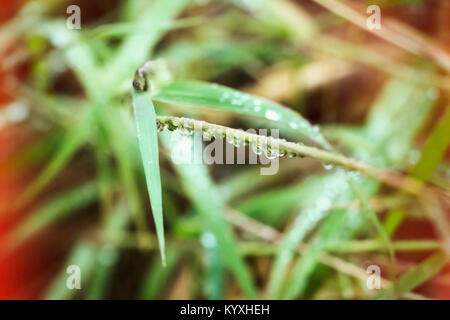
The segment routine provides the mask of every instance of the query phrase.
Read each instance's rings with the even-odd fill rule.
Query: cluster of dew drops
[[[212,139],[221,139],[225,138],[227,142],[238,148],[244,146],[250,146],[256,155],[263,155],[270,160],[287,156],[290,158],[299,157],[303,157],[303,155],[293,152],[284,150],[276,147],[274,149],[269,143],[261,143],[257,141],[251,142],[244,138],[236,136],[236,135],[226,130],[211,130],[203,128],[202,135],[205,141],[209,141]],[[159,133],[167,129],[180,135],[188,137],[194,135],[194,129],[191,127],[183,125],[182,121],[171,120],[167,124],[157,120],[157,126]],[[285,139],[279,139],[281,141],[286,141]]]

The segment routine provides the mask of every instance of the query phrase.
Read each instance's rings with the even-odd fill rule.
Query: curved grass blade
[[[81,208],[93,203],[98,197],[98,188],[97,183],[92,182],[56,196],[46,204],[38,208],[36,212],[30,214],[29,218],[24,221],[12,235],[10,239],[11,245],[15,246],[19,245],[30,237],[41,231],[54,222],[58,221],[63,218]]]
[[[223,86],[196,81],[175,81],[160,88],[159,92],[154,95],[153,100],[187,107],[204,107],[253,116],[262,117],[268,120],[279,124],[291,132],[298,134],[327,149],[331,149],[330,145],[317,129],[314,128],[309,122],[296,112],[277,103]]]
[[[70,130],[64,138],[61,147],[41,173],[37,178],[19,199],[17,205],[23,205],[34,199],[38,194],[64,167],[70,160],[74,154],[78,151],[89,136],[94,118],[94,113],[92,109],[87,109],[80,123],[74,128]]]
[[[165,246],[162,205],[162,192],[160,175],[158,141],[157,135],[156,118],[154,107],[152,102],[147,94],[133,91],[133,103],[139,146],[145,174],[148,191],[151,203],[152,211],[156,229],[163,265],[165,265]]]
[[[439,272],[446,264],[448,260],[447,255],[443,252],[439,251],[415,267],[399,278],[397,282],[390,287],[386,289],[375,298],[384,300],[389,299],[393,299],[397,296],[402,296],[411,291],[420,285]]]

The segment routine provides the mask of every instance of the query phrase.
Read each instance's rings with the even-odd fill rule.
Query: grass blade
[[[418,179],[427,180],[432,174],[441,161],[450,142],[450,107],[447,107],[446,113],[436,126],[429,137],[423,150],[422,151],[422,156],[420,160],[412,170],[412,175]]]
[[[85,185],[56,196],[47,203],[39,208],[36,212],[30,214],[30,215],[14,232],[10,240],[16,246],[45,228],[52,223],[66,217],[66,216],[83,207],[94,202],[98,197],[98,188],[96,183],[89,183]]]
[[[52,282],[47,291],[44,299],[51,300],[61,300],[70,299],[81,290],[72,290],[67,287],[66,282],[68,278],[68,274],[66,272],[66,266],[75,265],[79,267],[81,271],[81,289],[84,289],[89,282],[89,280],[94,270],[93,270],[96,254],[98,253],[96,246],[89,242],[84,241],[80,241],[72,250],[70,255],[63,265],[64,267]]]
[[[279,104],[263,98],[257,97],[223,86],[196,81],[176,81],[162,87],[159,91],[153,98],[156,101],[180,105],[184,107],[203,107],[252,116],[261,117],[281,125],[288,130],[314,142],[323,147],[329,149],[330,146],[323,136],[309,122],[296,112]]]
[[[165,246],[163,221],[162,200],[162,192],[159,163],[159,155],[156,120],[155,110],[152,102],[148,94],[133,91],[133,103],[139,146],[145,173],[146,181],[152,209],[161,255],[162,262],[165,264]]]
[[[144,61],[148,59],[149,54],[153,49],[157,42],[167,30],[167,28],[156,28],[150,33],[144,34],[139,32],[128,37],[121,46],[117,54],[108,65],[105,69],[105,72],[112,72],[112,81],[116,81],[116,83],[111,83],[111,87],[113,88],[130,74],[130,70],[136,70]],[[165,0],[157,0],[143,10],[136,25],[137,29],[145,28],[149,21],[157,21],[161,23],[169,23],[191,3],[191,0],[173,0],[169,2]]]
[[[238,250],[238,247],[230,227],[223,217],[224,209],[224,204],[216,187],[210,177],[206,167],[202,164],[188,164],[182,163],[175,166],[175,169],[181,178],[183,188],[204,221],[204,227],[214,235],[216,239],[224,261],[227,266],[233,273],[245,294],[250,298],[256,298],[257,294],[250,274]],[[175,146],[180,145],[185,145],[189,142],[191,138],[183,137],[176,134],[172,135],[172,141],[170,141],[169,136],[163,134],[164,140],[167,146],[171,149]]]
[[[399,278],[400,279],[389,288],[385,290],[375,298],[379,299],[393,299],[397,296],[402,296],[411,291],[429,279],[440,271],[444,267],[448,260],[447,255],[443,252],[438,252],[428,258],[423,262],[418,265]]]
[[[85,113],[81,121],[78,126],[69,132],[64,139],[57,153],[39,176],[19,199],[19,204],[26,203],[34,198],[57,174],[67,163],[75,153],[84,143],[90,133],[90,129],[93,122],[94,116],[93,118],[94,113],[92,109],[88,109]]]
[[[181,257],[180,253],[177,251],[168,249],[167,254],[167,267],[163,268],[158,261],[153,262],[147,272],[142,285],[138,298],[145,300],[150,300],[157,299],[163,288],[166,282],[175,270]]]

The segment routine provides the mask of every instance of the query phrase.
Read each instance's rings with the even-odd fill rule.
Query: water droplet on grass
[[[324,163],[323,166],[324,169],[327,170],[332,170],[334,167],[334,165],[329,163]]]
[[[184,128],[178,128],[176,131],[179,135],[184,136],[191,136],[193,134],[193,130],[192,129],[183,127]]]
[[[269,120],[278,121],[280,119],[280,115],[276,112],[272,110],[267,110],[265,114],[265,117]]]

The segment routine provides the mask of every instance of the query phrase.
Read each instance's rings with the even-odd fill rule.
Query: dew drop
[[[324,163],[323,166],[324,169],[327,170],[332,170],[334,167],[334,165],[329,163]]]
[[[226,139],[228,143],[229,143],[236,147],[240,147],[242,145],[242,141],[237,137],[233,136],[234,135],[229,134]]]
[[[317,199],[316,205],[318,209],[323,211],[328,210],[331,206],[331,201],[326,197],[322,196]]]
[[[256,155],[261,155],[263,151],[263,150],[259,144],[255,143],[254,142],[251,146],[251,147],[253,151]]]
[[[13,103],[12,103],[7,107],[5,111],[5,115],[9,122],[17,123],[23,121],[28,117],[29,113],[29,108],[26,103],[20,102],[15,102]]]
[[[267,110],[265,114],[265,117],[270,120],[277,121],[280,119],[280,115],[276,112],[272,110]]]
[[[208,131],[204,131],[203,133],[203,137],[205,141],[210,141],[212,139],[213,135]]]
[[[431,100],[435,100],[439,98],[439,90],[434,87],[431,87],[427,89],[426,92],[427,97]]]
[[[214,138],[219,139],[223,139],[224,137],[224,133],[221,131],[217,131],[213,134]]]
[[[267,159],[268,158],[269,160],[273,160],[277,158],[279,153],[275,152],[269,148],[265,150],[264,153]]]
[[[181,128],[178,128],[176,131],[179,135],[184,136],[191,136],[193,134],[193,130],[189,128],[184,128],[185,127]]]
[[[298,124],[294,121],[291,121],[289,124],[291,128],[296,129],[298,128]]]

